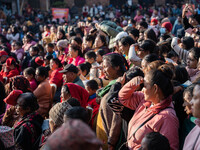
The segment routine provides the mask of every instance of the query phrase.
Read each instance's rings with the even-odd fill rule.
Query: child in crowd
[[[46,51],[47,51],[46,55],[49,56],[47,55],[52,55],[54,57],[52,58],[57,58],[57,55],[55,51],[54,50],[54,44],[52,43],[48,43],[46,46]]]
[[[98,83],[94,80],[89,80],[86,84],[86,90],[88,91],[89,95],[88,106],[92,108],[93,109],[93,113],[92,118],[90,122],[90,124],[95,132],[96,129],[95,128],[96,126],[97,116],[99,108],[99,104],[97,104],[96,99],[96,92],[98,89]]]
[[[99,49],[96,53],[96,59],[97,63],[101,64],[103,61],[103,56],[105,53],[106,52],[102,49]]]
[[[165,150],[170,150],[170,145],[168,139],[164,136],[162,135],[158,132],[151,132],[147,134],[146,134],[141,143],[141,147],[137,150],[162,150],[160,149]]]
[[[29,68],[26,68],[23,72],[25,78],[29,81],[30,85],[30,86],[33,92],[37,87],[37,83],[35,79],[35,69],[31,67],[27,67]]]
[[[96,55],[94,51],[89,51],[85,54],[85,58],[86,62],[89,62],[91,64],[92,68],[90,70],[90,80],[92,80],[94,78],[98,78],[99,76],[98,69],[99,65],[96,61]]]

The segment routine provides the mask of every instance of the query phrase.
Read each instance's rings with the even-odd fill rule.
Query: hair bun
[[[172,79],[174,74],[171,67],[167,64],[163,64],[165,65],[161,65],[158,69],[164,74],[165,74],[165,76],[169,78],[171,81]]]

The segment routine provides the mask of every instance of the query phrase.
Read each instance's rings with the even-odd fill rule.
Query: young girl
[[[72,64],[76,66],[77,66],[85,62],[85,59],[81,56],[83,56],[82,52],[79,46],[75,45],[70,45],[69,50],[69,54],[71,58],[69,58],[68,63],[68,64]]]
[[[23,73],[25,78],[29,81],[30,85],[30,86],[33,92],[37,87],[37,83],[35,79],[35,70],[31,67],[27,68],[26,68]]]

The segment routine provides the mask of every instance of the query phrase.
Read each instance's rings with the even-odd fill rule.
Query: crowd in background
[[[5,14],[4,8],[0,8],[0,120],[0,148],[5,149],[12,149],[34,150],[38,149],[51,150],[62,150],[67,149],[78,150],[82,149],[93,150],[101,149],[106,150],[124,150],[128,149],[135,150],[200,150],[200,41],[200,5],[194,2],[194,4],[168,4],[157,7],[153,5],[146,6],[125,4],[121,7],[108,6],[104,7],[99,3],[90,7],[84,4],[81,14],[77,13],[75,8],[70,10],[69,18],[54,19],[50,12],[44,12],[34,9],[29,5],[23,8],[23,16]]]

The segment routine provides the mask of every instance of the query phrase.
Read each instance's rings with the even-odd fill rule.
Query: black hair
[[[82,39],[80,37],[74,36],[70,38],[70,43],[71,43],[73,39],[75,41],[79,44],[77,45],[82,45]]]
[[[167,58],[178,57],[178,55],[175,51],[171,50],[169,53],[168,51]]]
[[[148,29],[143,33],[147,35],[147,38],[153,40],[155,42],[157,42],[157,37],[155,31],[152,29]]]
[[[159,55],[153,54],[149,54],[147,55],[142,59],[149,63],[154,62],[152,61],[160,60],[158,56]]]
[[[29,107],[31,111],[32,112],[36,111],[39,107],[37,100],[37,98],[34,94],[30,92],[27,92],[22,94],[18,97],[21,98],[23,98],[22,104],[22,108],[25,110]]]
[[[176,66],[175,69],[175,76],[173,80],[175,80],[179,82],[181,84],[185,83],[188,79],[189,81],[189,76],[187,71],[185,67],[183,66]]]
[[[147,138],[148,144],[148,150],[162,150],[160,149],[165,150],[170,150],[170,145],[168,139],[164,136],[158,132],[152,132],[145,135],[146,140]]]
[[[130,68],[126,73],[126,80],[127,82],[131,80],[133,78],[137,76],[141,76],[144,77],[144,74],[142,70],[138,67],[133,67],[135,68]]]
[[[75,34],[80,34],[82,38],[84,35],[84,34],[81,29],[82,28],[76,27],[74,29]]]
[[[99,35],[101,34],[97,35],[96,39],[98,36],[101,40],[103,44],[104,42],[103,46],[107,46],[107,41],[105,36],[103,35]]]
[[[135,37],[139,37],[139,30],[135,29],[130,29],[132,30],[128,31],[128,33],[133,35]]]
[[[174,75],[172,70],[169,65],[165,64],[161,66],[157,69],[150,70],[147,74],[150,78],[151,84],[152,85],[156,84],[161,90],[165,98],[166,98],[171,95],[173,94],[174,88],[173,90],[173,85],[171,81],[171,80],[173,76]]]
[[[136,21],[132,18],[133,19],[128,19],[130,20],[132,24],[136,24]]]
[[[33,37],[31,35],[27,34],[26,33],[25,38],[26,38],[30,40],[31,42],[33,39]]]
[[[148,52],[153,53],[154,52],[156,47],[156,43],[154,41],[150,40],[144,40],[141,45],[140,48],[142,48],[144,52],[145,51],[150,51]]]
[[[118,67],[119,65],[120,68],[118,72],[118,76],[122,76],[124,73],[125,71],[126,73],[126,68],[125,67],[123,57],[122,59],[123,56],[118,55],[120,54],[114,53],[110,53],[112,54],[108,54],[103,56],[103,60],[107,60],[111,65],[113,67]]]
[[[92,59],[96,60],[96,53],[94,51],[90,50],[91,51],[86,52],[85,57],[86,55],[89,59],[94,58]]]
[[[122,38],[121,37],[120,41],[122,44],[122,45],[126,46],[130,46],[136,42],[133,40],[134,39],[129,36],[127,36]]]
[[[46,78],[49,76],[47,69],[45,67],[39,66],[41,67],[36,68],[36,71],[38,71],[38,75]]]
[[[52,43],[48,43],[48,45],[47,43],[48,47],[54,48],[54,44]]]
[[[194,47],[188,52],[191,53],[192,53],[195,59],[198,61],[200,57],[200,48]]]
[[[58,32],[61,32],[63,35],[64,36],[60,39],[58,40],[66,39],[65,31],[61,29],[59,29]]]
[[[92,44],[94,44],[95,37],[92,35],[86,35],[85,40],[88,41],[92,41]]]
[[[88,124],[88,123],[90,119],[90,117],[88,113],[85,108],[78,106],[74,106],[76,107],[73,107],[69,109],[65,112],[65,116],[70,119],[79,119],[84,122]]]
[[[25,69],[24,72],[24,73],[29,75],[33,75],[34,78],[35,76],[35,69],[31,67],[29,67]]]
[[[72,107],[77,106],[81,106],[80,102],[75,98],[69,98],[67,101]]]
[[[40,50],[39,49],[37,46],[32,46],[31,49],[35,52],[39,53]]]
[[[147,29],[148,27],[148,26],[147,22],[143,21],[142,21],[138,24],[141,26]]]
[[[97,90],[98,88],[98,83],[94,80],[88,80],[90,81],[86,82],[86,87],[87,85],[90,89],[94,90]]]
[[[90,71],[91,67],[91,64],[87,62],[80,64],[79,67],[80,68],[82,72],[86,70],[87,71],[86,75],[88,75]]]
[[[57,58],[52,58],[52,59],[58,66],[59,69],[60,67],[61,69],[62,65],[61,61]]]
[[[70,45],[70,46],[74,51],[78,51],[78,56],[83,57],[83,54],[81,50],[80,46],[76,45],[72,44],[74,45]]]
[[[49,54],[50,55],[46,55],[45,58],[45,59],[50,60],[53,58],[53,55]]]
[[[22,43],[19,41],[18,40],[15,44],[18,46],[22,47]]]
[[[102,49],[98,49],[98,51],[96,53],[102,56],[105,55],[105,51]]]
[[[194,47],[194,39],[191,37],[183,37],[181,42],[185,45],[186,50],[189,50]]]
[[[17,27],[15,26],[11,27],[14,29],[14,32],[12,32],[15,36],[18,32],[19,34],[19,31]]]

